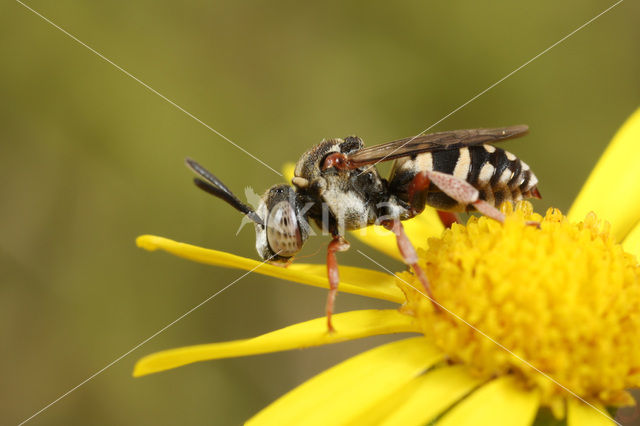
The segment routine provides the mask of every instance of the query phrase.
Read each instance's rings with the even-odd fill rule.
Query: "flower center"
[[[519,202],[514,210],[510,204],[504,204],[501,209],[507,216],[504,225],[486,218],[471,218],[466,226],[454,225],[438,239],[430,239],[428,249],[420,253],[421,265],[427,273],[435,298],[444,308],[444,312],[435,312],[431,303],[424,295],[420,281],[407,271],[399,275],[412,285],[397,280],[408,299],[402,311],[418,317],[423,333],[446,353],[452,362],[468,364],[474,373],[486,379],[499,375],[514,374],[520,377],[525,386],[539,388],[543,403],[552,407],[568,395],[556,382],[583,398],[608,405],[622,405],[632,402],[624,389],[640,385],[640,267],[634,257],[624,252],[609,234],[609,224],[600,222],[592,212],[581,223],[571,223],[556,209],[549,209],[544,218],[533,212],[530,202]],[[526,219],[541,222],[540,229],[525,224]],[[555,381],[548,380],[535,369],[543,372]]]

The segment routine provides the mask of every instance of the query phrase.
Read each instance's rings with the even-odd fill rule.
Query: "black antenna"
[[[229,188],[225,185],[216,177],[192,159],[186,157],[185,161],[187,166],[194,172],[205,180],[194,178],[194,182],[197,187],[214,196],[221,199],[239,211],[245,214],[253,221],[260,225],[264,226],[264,222],[252,208],[243,203],[233,194]]]

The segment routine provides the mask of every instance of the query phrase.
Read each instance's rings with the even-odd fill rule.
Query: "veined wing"
[[[495,143],[503,140],[515,138],[527,134],[529,129],[527,125],[517,125],[508,127],[484,129],[468,129],[442,132],[423,135],[411,138],[406,138],[362,149],[352,153],[347,156],[350,167],[356,168],[365,165],[383,161],[387,161],[428,151],[447,150],[485,143]]]

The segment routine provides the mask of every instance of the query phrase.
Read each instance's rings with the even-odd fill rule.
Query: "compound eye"
[[[274,206],[270,211],[266,222],[267,230],[267,241],[273,252],[283,257],[290,257],[296,254],[302,248],[302,239],[295,211],[288,201],[281,201]]]

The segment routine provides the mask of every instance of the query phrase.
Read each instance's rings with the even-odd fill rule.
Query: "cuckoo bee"
[[[496,147],[492,143],[521,136],[529,131],[526,125],[499,128],[447,131],[398,140],[367,148],[358,136],[325,140],[304,153],[297,163],[291,185],[279,184],[268,189],[255,210],[243,203],[217,178],[193,160],[187,159],[187,164],[198,176],[194,181],[198,187],[223,200],[244,214],[255,223],[257,252],[265,260],[286,266],[301,249],[305,241],[312,233],[309,220],[332,236],[327,253],[327,270],[330,289],[326,306],[328,329],[332,331],[331,317],[339,280],[339,274],[336,253],[350,248],[344,237],[347,230],[355,230],[374,224],[380,224],[395,234],[399,250],[406,264],[411,267],[421,282],[427,295],[434,301],[427,277],[419,265],[416,252],[404,231],[402,222],[421,213],[427,204],[437,209],[446,225],[455,222],[455,212],[476,211],[502,223],[504,216],[497,208],[503,201],[517,201],[524,198],[540,198],[536,178],[529,166],[511,153]],[[386,180],[380,176],[374,165],[383,161],[394,161],[390,175]]]

